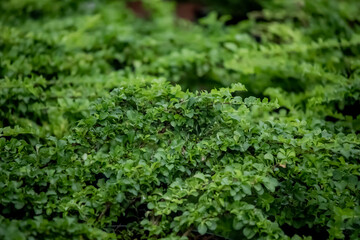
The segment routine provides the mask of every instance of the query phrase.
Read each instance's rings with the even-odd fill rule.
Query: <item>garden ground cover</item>
[[[81,0],[55,1],[10,0],[0,2],[0,188],[0,236],[6,239],[273,239],[358,239],[360,235],[360,184],[359,179],[360,131],[360,18],[358,1],[298,1],[256,1],[258,6],[236,25],[226,13],[233,14],[235,1],[219,12],[213,12],[193,23],[174,18],[174,3],[166,1],[142,1],[150,15],[143,20],[128,9],[125,1],[89,1]],[[210,10],[217,2],[209,3]]]

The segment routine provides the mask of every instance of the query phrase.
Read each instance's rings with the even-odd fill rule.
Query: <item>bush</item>
[[[358,1],[257,1],[262,9],[247,14],[249,18],[232,25],[227,25],[229,18],[214,12],[194,23],[173,19],[174,3],[144,0],[144,5],[152,15],[147,19],[139,19],[120,1],[45,1],[13,0],[0,3],[0,59],[0,236],[6,239],[190,239],[198,238],[233,239],[357,239],[360,234],[359,178],[360,128],[359,15]]]

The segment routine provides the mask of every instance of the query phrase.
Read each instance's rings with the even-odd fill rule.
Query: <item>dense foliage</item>
[[[146,19],[137,18],[126,6],[126,1],[108,0],[7,0],[0,3],[0,238],[11,239],[303,239],[359,239],[360,232],[360,2],[355,0],[329,0],[209,1],[209,9],[219,9],[194,23],[174,18],[174,3],[169,1],[147,0],[142,1],[150,15]],[[235,24],[226,13],[247,18]],[[238,7],[246,12],[234,12]],[[217,8],[220,1],[225,8]]]

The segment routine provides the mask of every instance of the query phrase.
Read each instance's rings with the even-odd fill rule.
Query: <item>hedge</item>
[[[358,239],[360,226],[359,166],[360,146],[360,61],[359,2],[354,0],[336,1],[287,0],[257,1],[258,7],[239,22],[230,21],[232,12],[219,9],[194,23],[174,18],[175,2],[144,0],[144,5],[151,14],[145,19],[138,18],[126,5],[126,1],[93,1],[77,0],[57,1],[9,0],[0,3],[0,205],[0,237],[9,239]]]

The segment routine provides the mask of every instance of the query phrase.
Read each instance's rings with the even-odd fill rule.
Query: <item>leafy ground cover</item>
[[[360,70],[360,2],[353,0],[340,1],[280,0],[248,2],[227,1],[218,12],[212,12],[193,23],[174,18],[174,2],[146,0],[142,3],[150,14],[146,19],[139,18],[126,7],[126,1],[92,1],[78,0],[56,1],[10,0],[0,2],[0,195],[0,237],[7,239],[357,239],[360,235],[360,166]],[[241,4],[248,7],[246,14],[234,11]],[[218,1],[210,1],[207,9],[217,8]]]

